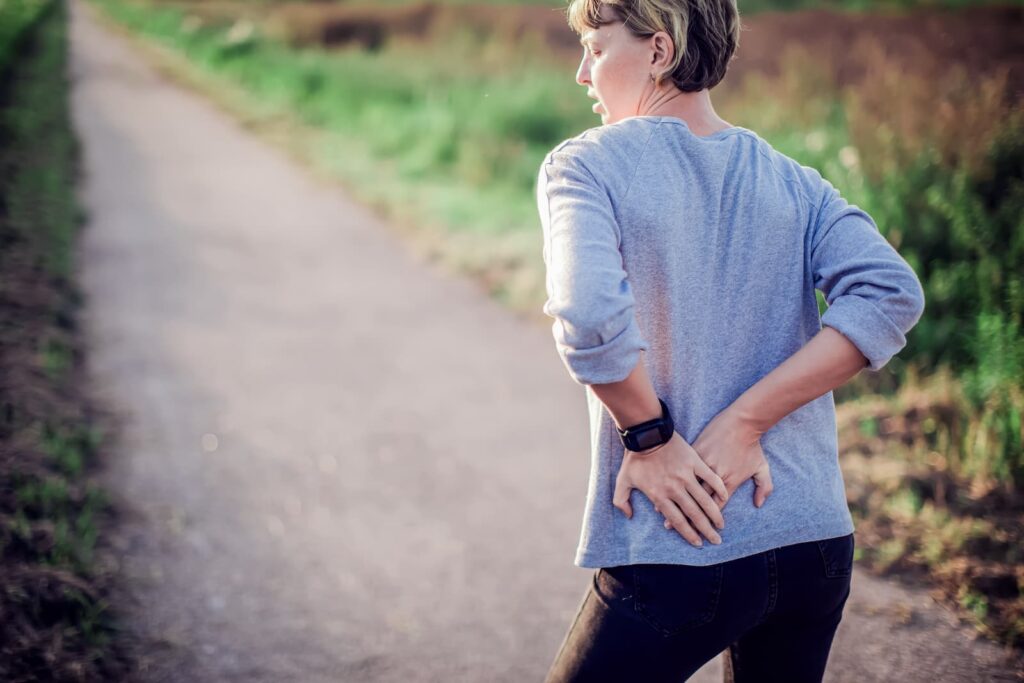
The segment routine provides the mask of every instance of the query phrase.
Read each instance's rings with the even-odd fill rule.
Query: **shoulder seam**
[[[552,155],[560,151],[570,143],[580,139],[586,136],[597,128],[595,127],[591,127],[574,136],[565,139],[560,143],[548,152],[544,159],[545,163],[551,163],[550,158]]]
[[[639,169],[640,164],[644,157],[651,141],[657,129],[663,122],[658,120],[652,128],[639,153],[625,190],[623,194],[622,202],[628,197]],[[600,127],[592,127],[573,137],[565,140],[553,149],[549,153],[545,158],[544,166],[552,164],[551,155],[559,151],[571,142],[588,136]],[[584,159],[577,157],[580,164],[590,177],[597,182],[597,178],[589,167]],[[615,210],[616,215],[619,212]]]
[[[800,195],[812,211],[817,208],[814,203],[807,195],[799,181],[789,178],[777,168],[775,162],[762,148],[758,139],[757,151],[768,160],[773,172],[787,183],[795,187]],[[799,164],[796,160],[792,160],[796,163]]]
[[[625,191],[620,205],[625,203],[629,196],[640,165],[647,152],[650,143],[657,129],[663,122],[659,121],[652,128],[639,154]]]

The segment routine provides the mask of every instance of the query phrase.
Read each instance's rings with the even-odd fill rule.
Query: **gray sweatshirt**
[[[879,371],[906,343],[905,335],[922,316],[925,296],[915,272],[885,239],[870,216],[847,201],[819,173],[778,152],[754,132],[737,126],[700,138],[679,117],[636,116],[588,130],[555,146],[541,164],[535,193],[543,230],[547,296],[543,311],[552,318],[555,346],[573,381],[585,386],[590,418],[591,467],[576,566],[592,568],[641,563],[710,565],[790,544],[845,535],[854,531],[838,460],[834,398],[831,391],[793,411],[762,436],[761,443],[771,469],[774,491],[760,509],[753,506],[753,480],[741,484],[723,510],[722,544],[695,547],[662,523],[664,519],[641,491],[632,491],[632,520],[612,505],[614,483],[624,452],[611,416],[588,385],[624,380],[642,359],[655,389],[671,411],[678,433],[691,444],[714,416],[810,340],[825,324],[843,333],[868,358],[870,371]],[[820,317],[814,289],[821,290],[830,306]]]

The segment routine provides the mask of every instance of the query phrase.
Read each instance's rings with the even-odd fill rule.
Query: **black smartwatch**
[[[626,449],[636,452],[646,450],[665,443],[671,439],[674,432],[674,424],[670,413],[664,401],[658,398],[662,409],[662,416],[624,429],[617,429],[621,440]]]

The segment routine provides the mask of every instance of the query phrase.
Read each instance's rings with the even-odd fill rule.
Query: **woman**
[[[585,386],[591,423],[592,468],[576,565],[597,570],[548,675],[548,681],[682,681],[726,648],[726,671],[737,681],[820,681],[850,588],[854,532],[838,461],[833,390],[866,367],[875,372],[906,344],[905,335],[923,314],[924,294],[915,273],[879,232],[871,217],[847,201],[818,173],[781,154],[751,130],[729,124],[715,113],[707,92],[721,81],[738,42],[739,18],[732,0],[573,0],[567,14],[585,49],[576,80],[594,100],[603,123],[557,145],[545,158],[538,176],[537,197],[543,229],[548,298],[543,309],[552,319],[556,347],[574,381]],[[820,317],[814,289],[821,290],[830,306]]]

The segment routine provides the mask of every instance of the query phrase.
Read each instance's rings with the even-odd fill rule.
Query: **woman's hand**
[[[715,493],[724,504],[728,497],[724,482],[684,439],[675,431],[669,441],[662,445],[642,452],[626,451],[616,481],[612,503],[629,518],[633,515],[629,499],[632,488],[640,489],[654,504],[656,509],[666,517],[666,527],[675,529],[693,545],[701,547],[702,541],[694,526],[713,543],[720,544],[721,540],[712,523],[719,529],[725,528],[719,505],[712,497]],[[710,491],[701,486],[701,479]]]
[[[728,492],[726,499],[747,479],[753,477],[755,483],[754,506],[761,507],[773,489],[768,463],[760,444],[761,434],[727,408],[711,419],[692,445],[699,456],[723,481]],[[714,493],[705,483],[704,488],[707,493]]]

